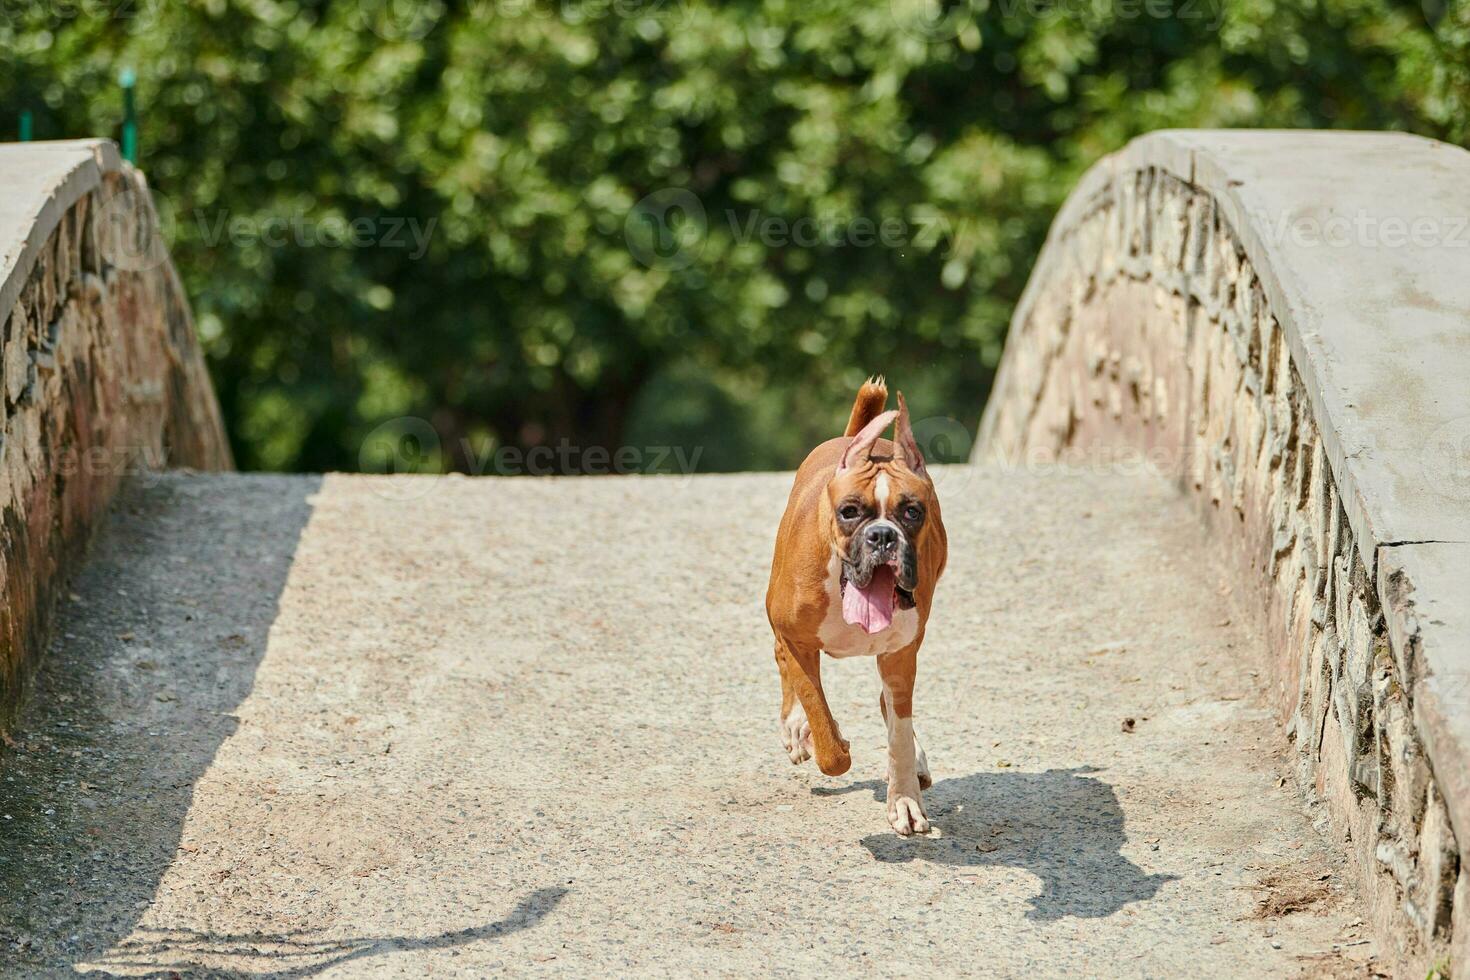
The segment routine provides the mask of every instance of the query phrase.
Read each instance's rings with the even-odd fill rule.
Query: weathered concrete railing
[[[142,175],[122,163],[108,140],[0,145],[0,364],[0,594],[0,732],[18,702],[28,666],[41,646],[54,591],[123,477],[134,469],[176,465],[207,469],[230,468],[231,457],[186,300],[158,230],[156,213]]]
[[[1379,928],[1398,939],[1407,963],[1438,965],[1453,949],[1457,972],[1470,970],[1470,883],[1460,842],[1470,842],[1470,152],[1402,134],[1178,131],[1149,134],[1090,169],[1059,214],[1015,316],[994,394],[985,412],[977,457],[1118,460],[1124,450],[1173,474],[1200,503],[1263,617],[1272,646],[1279,711],[1305,780],[1325,801],[1357,864]]]

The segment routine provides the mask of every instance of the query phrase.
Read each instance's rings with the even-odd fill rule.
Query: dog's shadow
[[[1026,918],[1050,922],[1064,917],[1099,918],[1112,915],[1129,903],[1151,899],[1162,884],[1179,879],[1170,874],[1147,874],[1119,852],[1126,841],[1123,811],[1112,786],[1088,775],[1100,770],[1086,767],[1067,770],[981,773],[938,781],[924,794],[926,812],[942,837],[903,839],[891,833],[874,834],[860,841],[876,860],[891,864],[922,860],[960,867],[1015,866],[1040,878],[1043,890],[1031,899]],[[870,788],[880,802],[886,795],[886,784],[875,779],[835,790],[813,790],[821,796]]]

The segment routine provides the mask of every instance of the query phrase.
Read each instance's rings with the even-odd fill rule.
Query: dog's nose
[[[897,532],[895,528],[886,524],[874,524],[865,531],[865,540],[868,547],[876,551],[883,551],[893,548],[897,543]]]

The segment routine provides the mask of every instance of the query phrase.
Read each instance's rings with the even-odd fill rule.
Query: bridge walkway
[[[63,605],[52,649],[0,769],[0,975],[481,976],[498,969],[575,973],[809,973],[1179,976],[1313,975],[1358,970],[1374,953],[1333,846],[1317,836],[1262,698],[1264,658],[1189,506],[1154,477],[955,467],[939,471],[952,557],[921,658],[915,717],[937,780],[926,801],[938,832],[928,839],[897,839],[883,819],[884,742],[871,663],[827,660],[824,680],[855,760],[841,779],[789,765],[775,730],[779,689],[762,602],[773,532],[789,486],[789,474],[544,480],[164,475],[127,488]]]

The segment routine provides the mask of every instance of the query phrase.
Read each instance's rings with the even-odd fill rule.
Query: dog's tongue
[[[895,573],[892,567],[885,565],[875,569],[867,586],[860,588],[850,580],[842,591],[843,618],[848,624],[861,626],[868,634],[875,634],[888,627],[892,621],[894,601]]]

